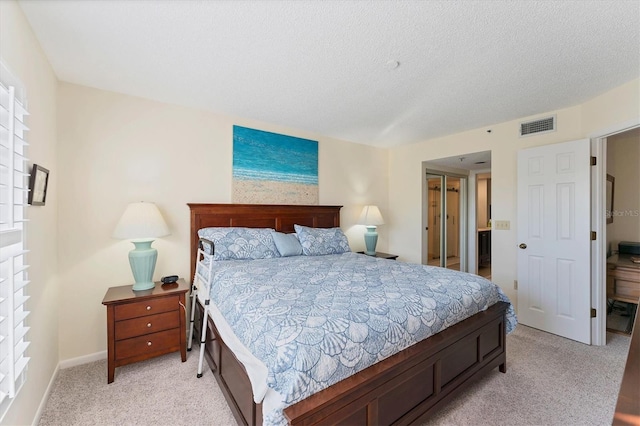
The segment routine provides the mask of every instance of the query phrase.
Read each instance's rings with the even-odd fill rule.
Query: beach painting
[[[233,162],[232,197],[234,203],[317,205],[319,201],[318,190],[318,142],[310,140],[233,125]]]

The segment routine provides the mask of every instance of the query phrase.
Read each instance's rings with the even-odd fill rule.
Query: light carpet
[[[606,347],[589,346],[520,325],[507,338],[507,374],[502,374],[495,370],[481,378],[437,413],[427,425],[610,425],[613,415],[630,340],[627,336],[608,333]],[[202,378],[196,379],[198,351],[196,345],[185,363],[180,362],[179,354],[175,353],[138,363],[117,368],[115,382],[107,384],[107,361],[100,361],[60,371],[39,425],[236,425],[235,421],[211,372],[207,370]]]

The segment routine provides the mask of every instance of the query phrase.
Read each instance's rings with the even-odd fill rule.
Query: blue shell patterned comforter
[[[285,408],[458,322],[467,318],[501,300],[510,302],[498,286],[479,276],[446,269],[376,258],[354,253],[344,253],[339,255],[301,256],[273,259],[216,262],[210,296],[240,340],[269,369],[268,385],[283,396]],[[511,305],[507,314],[507,333],[516,327],[516,317]],[[267,413],[264,424],[279,423],[276,413],[273,418]]]

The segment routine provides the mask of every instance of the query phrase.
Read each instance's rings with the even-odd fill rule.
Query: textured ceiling
[[[410,143],[575,105],[640,76],[640,1],[456,1],[159,1],[25,0],[19,2],[60,80],[107,90],[254,119],[375,146],[391,146]],[[390,61],[400,62],[395,69]]]
[[[440,166],[446,169],[457,169],[470,171],[485,170],[491,169],[491,151],[481,151],[483,152],[469,153],[462,155],[432,160],[426,162],[428,169],[439,170]]]

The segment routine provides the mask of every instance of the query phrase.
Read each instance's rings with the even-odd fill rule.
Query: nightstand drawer
[[[173,347],[180,347],[180,328],[173,329],[147,335],[119,341],[115,341],[115,359],[118,360],[134,356],[138,356],[152,353]]]
[[[121,340],[148,334],[179,327],[180,323],[179,310],[173,311],[121,321],[115,322],[115,340]]]
[[[608,297],[614,298],[619,297],[626,297],[636,301],[640,298],[640,280],[636,281],[631,281],[618,279],[614,279],[613,289],[609,293],[609,287],[608,290]]]
[[[186,333],[185,296],[191,286],[183,279],[179,279],[175,284],[165,286],[162,282],[156,282],[154,288],[144,292],[133,291],[133,285],[110,287],[107,291],[102,302],[107,308],[107,352],[108,358],[107,383],[113,383],[115,376],[115,368],[175,351],[180,352],[182,362],[186,362]]]
[[[632,281],[639,282],[640,280],[640,270],[635,270],[624,268],[610,268],[607,273],[607,275],[611,276],[617,279]]]
[[[143,301],[123,304],[115,306],[114,314],[116,322],[117,321],[165,312],[176,310],[178,309],[179,296],[170,296]]]

